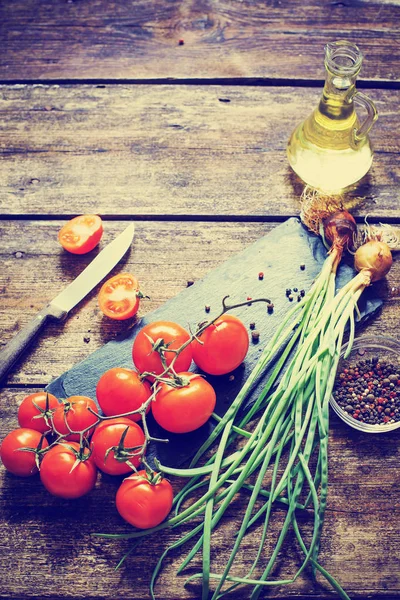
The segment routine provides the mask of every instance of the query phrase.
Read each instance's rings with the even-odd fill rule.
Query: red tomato
[[[160,375],[164,370],[159,353],[153,349],[152,339],[155,344],[159,340],[164,340],[164,345],[169,344],[168,348],[177,349],[188,340],[190,339],[189,333],[182,327],[178,324],[172,322],[160,321],[148,324],[140,330],[135,339],[132,352],[134,364],[141,373],[147,371]],[[183,350],[174,363],[174,368],[176,372],[189,370],[192,359],[191,343]],[[165,351],[165,358],[168,366],[175,356],[175,352]]]
[[[111,475],[118,475],[130,472],[133,470],[126,461],[127,458],[137,469],[141,461],[139,456],[130,456],[128,455],[138,451],[138,446],[142,446],[146,440],[143,431],[137,424],[126,418],[117,418],[104,421],[96,428],[91,441],[92,456],[98,468]],[[120,446],[121,442],[121,438],[127,429],[121,449]],[[110,448],[114,448],[111,452],[107,453]]]
[[[139,409],[142,405],[151,395],[151,388],[148,382],[141,380],[137,372],[129,369],[121,368],[116,367],[109,370],[102,375],[96,387],[96,396],[101,409],[106,416],[111,416],[128,413],[128,412]],[[138,413],[128,416],[133,421],[139,421],[142,416]],[[149,406],[146,412],[151,409]]]
[[[52,431],[50,418],[55,409],[59,406],[59,402],[54,395],[43,392],[38,392],[25,397],[18,409],[18,422],[21,427],[33,429],[42,433]],[[46,403],[47,405],[47,412],[46,409]]]
[[[132,525],[141,529],[146,529],[157,526],[165,519],[171,510],[173,499],[173,492],[171,484],[165,479],[156,477],[155,483],[151,483],[150,478],[146,473],[146,471],[142,470],[125,479],[118,490],[116,497],[116,506],[118,511],[122,518]]]
[[[55,432],[66,436],[65,440],[74,441],[79,441],[80,437],[78,433],[68,434],[69,429],[76,432],[82,431],[91,425],[95,425],[99,419],[88,410],[89,407],[97,413],[97,406],[93,400],[84,396],[71,396],[66,402],[58,406],[53,415],[53,421]],[[86,432],[85,437],[89,436],[93,433],[94,427]]]
[[[79,449],[79,444],[74,442],[67,442],[67,447],[63,444],[58,444],[54,446],[45,454],[40,467],[40,477],[43,484],[50,493],[61,498],[71,499],[80,497],[88,493],[95,485],[97,477],[97,469],[92,456],[81,461],[74,467]],[[86,448],[84,452],[84,457],[88,456],[89,450]]]
[[[108,317],[115,320],[124,320],[132,317],[137,313],[142,295],[139,290],[139,284],[137,279],[132,275],[128,273],[121,273],[111,278],[105,282],[100,290],[98,298],[99,306],[102,312]]]
[[[204,343],[202,344],[195,340],[193,342],[193,358],[195,362],[204,372],[214,375],[222,375],[230,372],[237,368],[243,361],[247,353],[249,345],[249,337],[245,325],[237,318],[231,315],[224,314],[206,329],[198,338]]]
[[[0,457],[6,469],[15,475],[26,477],[33,475],[38,471],[35,458],[35,452],[17,450],[20,448],[26,447],[36,449],[38,448],[41,440],[42,440],[41,448],[49,447],[46,439],[42,437],[41,433],[35,430],[26,428],[20,428],[12,431],[5,437],[0,447]]]
[[[96,215],[83,215],[74,218],[64,225],[59,232],[58,237],[60,243],[64,249],[74,254],[84,254],[94,249],[101,239],[103,231],[102,221],[100,217]]]
[[[187,372],[178,374],[182,377],[189,377],[190,381],[188,385],[183,387],[175,388],[163,382],[152,404],[152,409],[153,415],[158,424],[168,431],[174,433],[186,433],[199,428],[208,420],[214,410],[216,402],[216,395],[213,388],[202,376]]]

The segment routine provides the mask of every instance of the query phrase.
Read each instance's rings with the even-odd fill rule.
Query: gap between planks
[[[173,214],[153,214],[134,215],[124,214],[109,214],[97,213],[105,221],[135,221],[140,222],[144,221],[165,222],[222,222],[275,223],[280,223],[285,221],[290,218],[299,218],[299,214],[275,215],[200,215],[183,214],[179,215]],[[30,214],[16,214],[0,213],[0,221],[67,221],[75,217],[77,213],[65,214],[55,214],[51,213],[47,214],[34,213]],[[357,223],[364,223],[367,216],[369,223],[377,223],[384,222],[390,224],[399,224],[400,218],[395,216],[361,215],[354,217]]]
[[[183,78],[179,79],[171,77],[172,78],[165,78],[133,79],[92,78],[74,79],[65,78],[37,79],[0,79],[0,85],[6,86],[19,85],[73,85],[77,86],[84,85],[96,85],[101,88],[110,85],[190,85],[197,86],[201,85],[208,86],[216,85],[225,86],[287,87],[303,87],[322,88],[325,81],[324,79],[271,78],[248,78],[244,77],[234,78]],[[393,90],[400,89],[400,81],[376,80],[357,80],[357,87],[365,89],[388,89]]]

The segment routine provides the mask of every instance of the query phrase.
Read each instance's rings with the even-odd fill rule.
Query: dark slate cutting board
[[[74,395],[85,395],[95,399],[96,382],[106,370],[117,366],[133,368],[131,352],[133,340],[140,329],[149,322],[160,320],[175,321],[186,327],[190,324],[194,326],[199,322],[219,314],[223,296],[230,295],[228,302],[232,304],[244,301],[249,297],[253,298],[268,297],[274,304],[274,314],[268,314],[266,304],[258,303],[235,310],[234,314],[243,320],[247,327],[252,320],[260,334],[259,344],[251,343],[245,363],[233,373],[234,379],[228,375],[219,377],[207,376],[208,381],[214,386],[217,394],[216,412],[222,416],[236,395],[255,364],[264,346],[292,304],[287,299],[285,291],[288,287],[308,290],[317,275],[326,256],[326,251],[320,239],[305,230],[298,219],[291,218],[262,238],[212,271],[203,279],[183,291],[156,310],[144,316],[137,325],[115,340],[110,342],[52,382],[46,389],[61,399]],[[157,443],[150,445],[149,461],[155,454],[164,465],[177,466],[192,455],[209,435],[216,421],[211,420],[197,431],[182,435],[170,434],[161,429],[150,416],[148,420],[150,432],[156,437],[169,438],[169,444]],[[364,321],[374,316],[382,306],[382,302],[374,293],[374,289],[370,288],[363,295],[359,307]],[[350,266],[341,264],[338,272],[337,287],[342,287],[355,273]],[[252,395],[253,400],[262,388],[262,380],[256,387]],[[206,304],[212,307],[208,316],[204,309]],[[260,281],[257,274],[264,271],[264,279]],[[303,262],[306,266],[305,271],[299,268]]]

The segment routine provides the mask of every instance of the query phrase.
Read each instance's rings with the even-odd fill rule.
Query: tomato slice
[[[59,232],[58,237],[60,243],[64,249],[74,254],[84,254],[94,249],[101,239],[103,231],[102,220],[98,215],[83,215],[74,218],[64,225]]]
[[[124,320],[133,317],[138,311],[140,301],[139,284],[137,278],[128,273],[122,273],[107,280],[100,290],[98,300],[101,311],[107,316],[116,320]]]

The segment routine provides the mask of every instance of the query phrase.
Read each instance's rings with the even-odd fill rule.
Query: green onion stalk
[[[310,562],[314,572],[318,570],[327,578],[342,598],[349,598],[335,579],[318,564],[319,545],[327,498],[329,401],[334,384],[345,328],[350,323],[350,338],[347,352],[349,352],[354,338],[354,314],[358,299],[367,286],[386,275],[391,265],[391,255],[388,246],[380,242],[369,242],[355,254],[355,266],[360,273],[342,289],[337,296],[331,297],[315,320],[313,332],[309,331],[304,343],[308,350],[301,349],[296,355],[288,370],[293,369],[294,373],[304,373],[303,385],[296,387],[296,382],[289,381],[288,386],[294,392],[290,412],[295,434],[291,439],[291,444],[283,474],[276,484],[277,467],[282,454],[277,451],[267,501],[254,515],[253,509],[259,493],[269,457],[263,462],[230,557],[222,574],[205,574],[219,581],[212,598],[220,598],[242,582],[253,586],[251,599],[257,599],[264,585],[280,585],[293,582]],[[266,567],[257,581],[251,575],[258,563],[266,536],[272,504],[285,488],[287,493],[288,509],[277,543]],[[272,581],[268,579],[290,526],[292,525],[297,540],[305,556],[303,563],[293,578],[289,580]],[[229,573],[241,541],[249,528],[264,513],[264,525],[256,558],[247,576],[233,579]],[[296,510],[307,506],[311,500],[314,511],[314,527],[311,542],[308,549],[304,543],[296,517]],[[296,360],[302,352],[307,356],[319,356],[315,366],[310,368],[305,360],[298,371],[295,366]],[[313,477],[309,465],[309,459],[316,446],[315,434],[319,437],[317,466]],[[289,427],[282,427],[284,416],[282,415],[274,430],[284,442],[290,431]],[[303,506],[299,502],[300,494],[306,482],[309,492]],[[225,581],[236,581],[233,585],[222,592],[221,588]],[[202,576],[204,583],[204,563],[203,573],[193,575],[191,579]],[[319,498],[317,492],[318,485],[320,489]]]
[[[289,380],[287,387],[292,390],[292,403],[289,411],[282,411],[270,441],[270,450],[279,438],[281,443],[276,454],[270,486],[267,492],[268,501],[253,515],[254,505],[259,496],[266,469],[270,463],[272,452],[267,452],[259,470],[257,479],[230,557],[222,574],[211,573],[204,569],[204,546],[205,536],[203,532],[203,571],[192,576],[189,580],[200,577],[207,583],[211,577],[219,581],[212,598],[220,598],[238,585],[245,583],[253,586],[252,599],[257,598],[265,585],[281,585],[293,582],[310,562],[314,572],[318,570],[326,577],[342,598],[349,598],[335,579],[318,564],[319,544],[326,505],[327,485],[329,402],[335,379],[345,328],[350,323],[349,352],[354,338],[354,312],[362,292],[370,283],[385,276],[391,265],[391,255],[387,246],[379,242],[370,242],[356,253],[355,264],[360,273],[335,296],[329,291],[329,297],[314,322],[312,330],[305,331],[304,346],[296,354],[289,367],[295,379]],[[291,580],[268,580],[276,559],[291,524],[305,557],[303,564]],[[288,509],[277,543],[264,571],[258,580],[250,578],[260,559],[268,527],[272,504],[281,499],[280,495],[286,488]],[[253,565],[245,578],[230,577],[229,573],[242,539],[252,524],[264,514],[264,524],[259,546]],[[296,510],[306,507],[312,501],[314,512],[314,527],[311,542],[308,549],[304,543],[296,516]],[[293,425],[294,430],[284,472],[278,483],[276,476],[282,455],[281,450],[291,431]],[[260,464],[256,457],[263,449],[258,445],[246,463],[246,477],[252,471],[251,464]],[[314,477],[310,472],[309,459],[317,445],[319,450]],[[308,487],[308,495],[303,505],[298,501],[305,483]],[[282,426],[288,413],[291,418],[291,424]],[[185,566],[194,554],[193,549],[180,569]],[[230,587],[222,591],[225,581],[234,582]],[[298,369],[296,364],[302,354],[305,359]],[[317,362],[310,367],[311,356],[318,356]],[[240,476],[234,481],[234,492],[237,492]],[[301,386],[296,386],[300,372],[303,376]],[[214,521],[221,510],[224,502],[214,513]],[[204,531],[208,524],[205,518]],[[194,549],[199,549],[199,541]],[[317,491],[318,486],[320,490],[319,498]],[[319,439],[315,441],[316,433]]]

